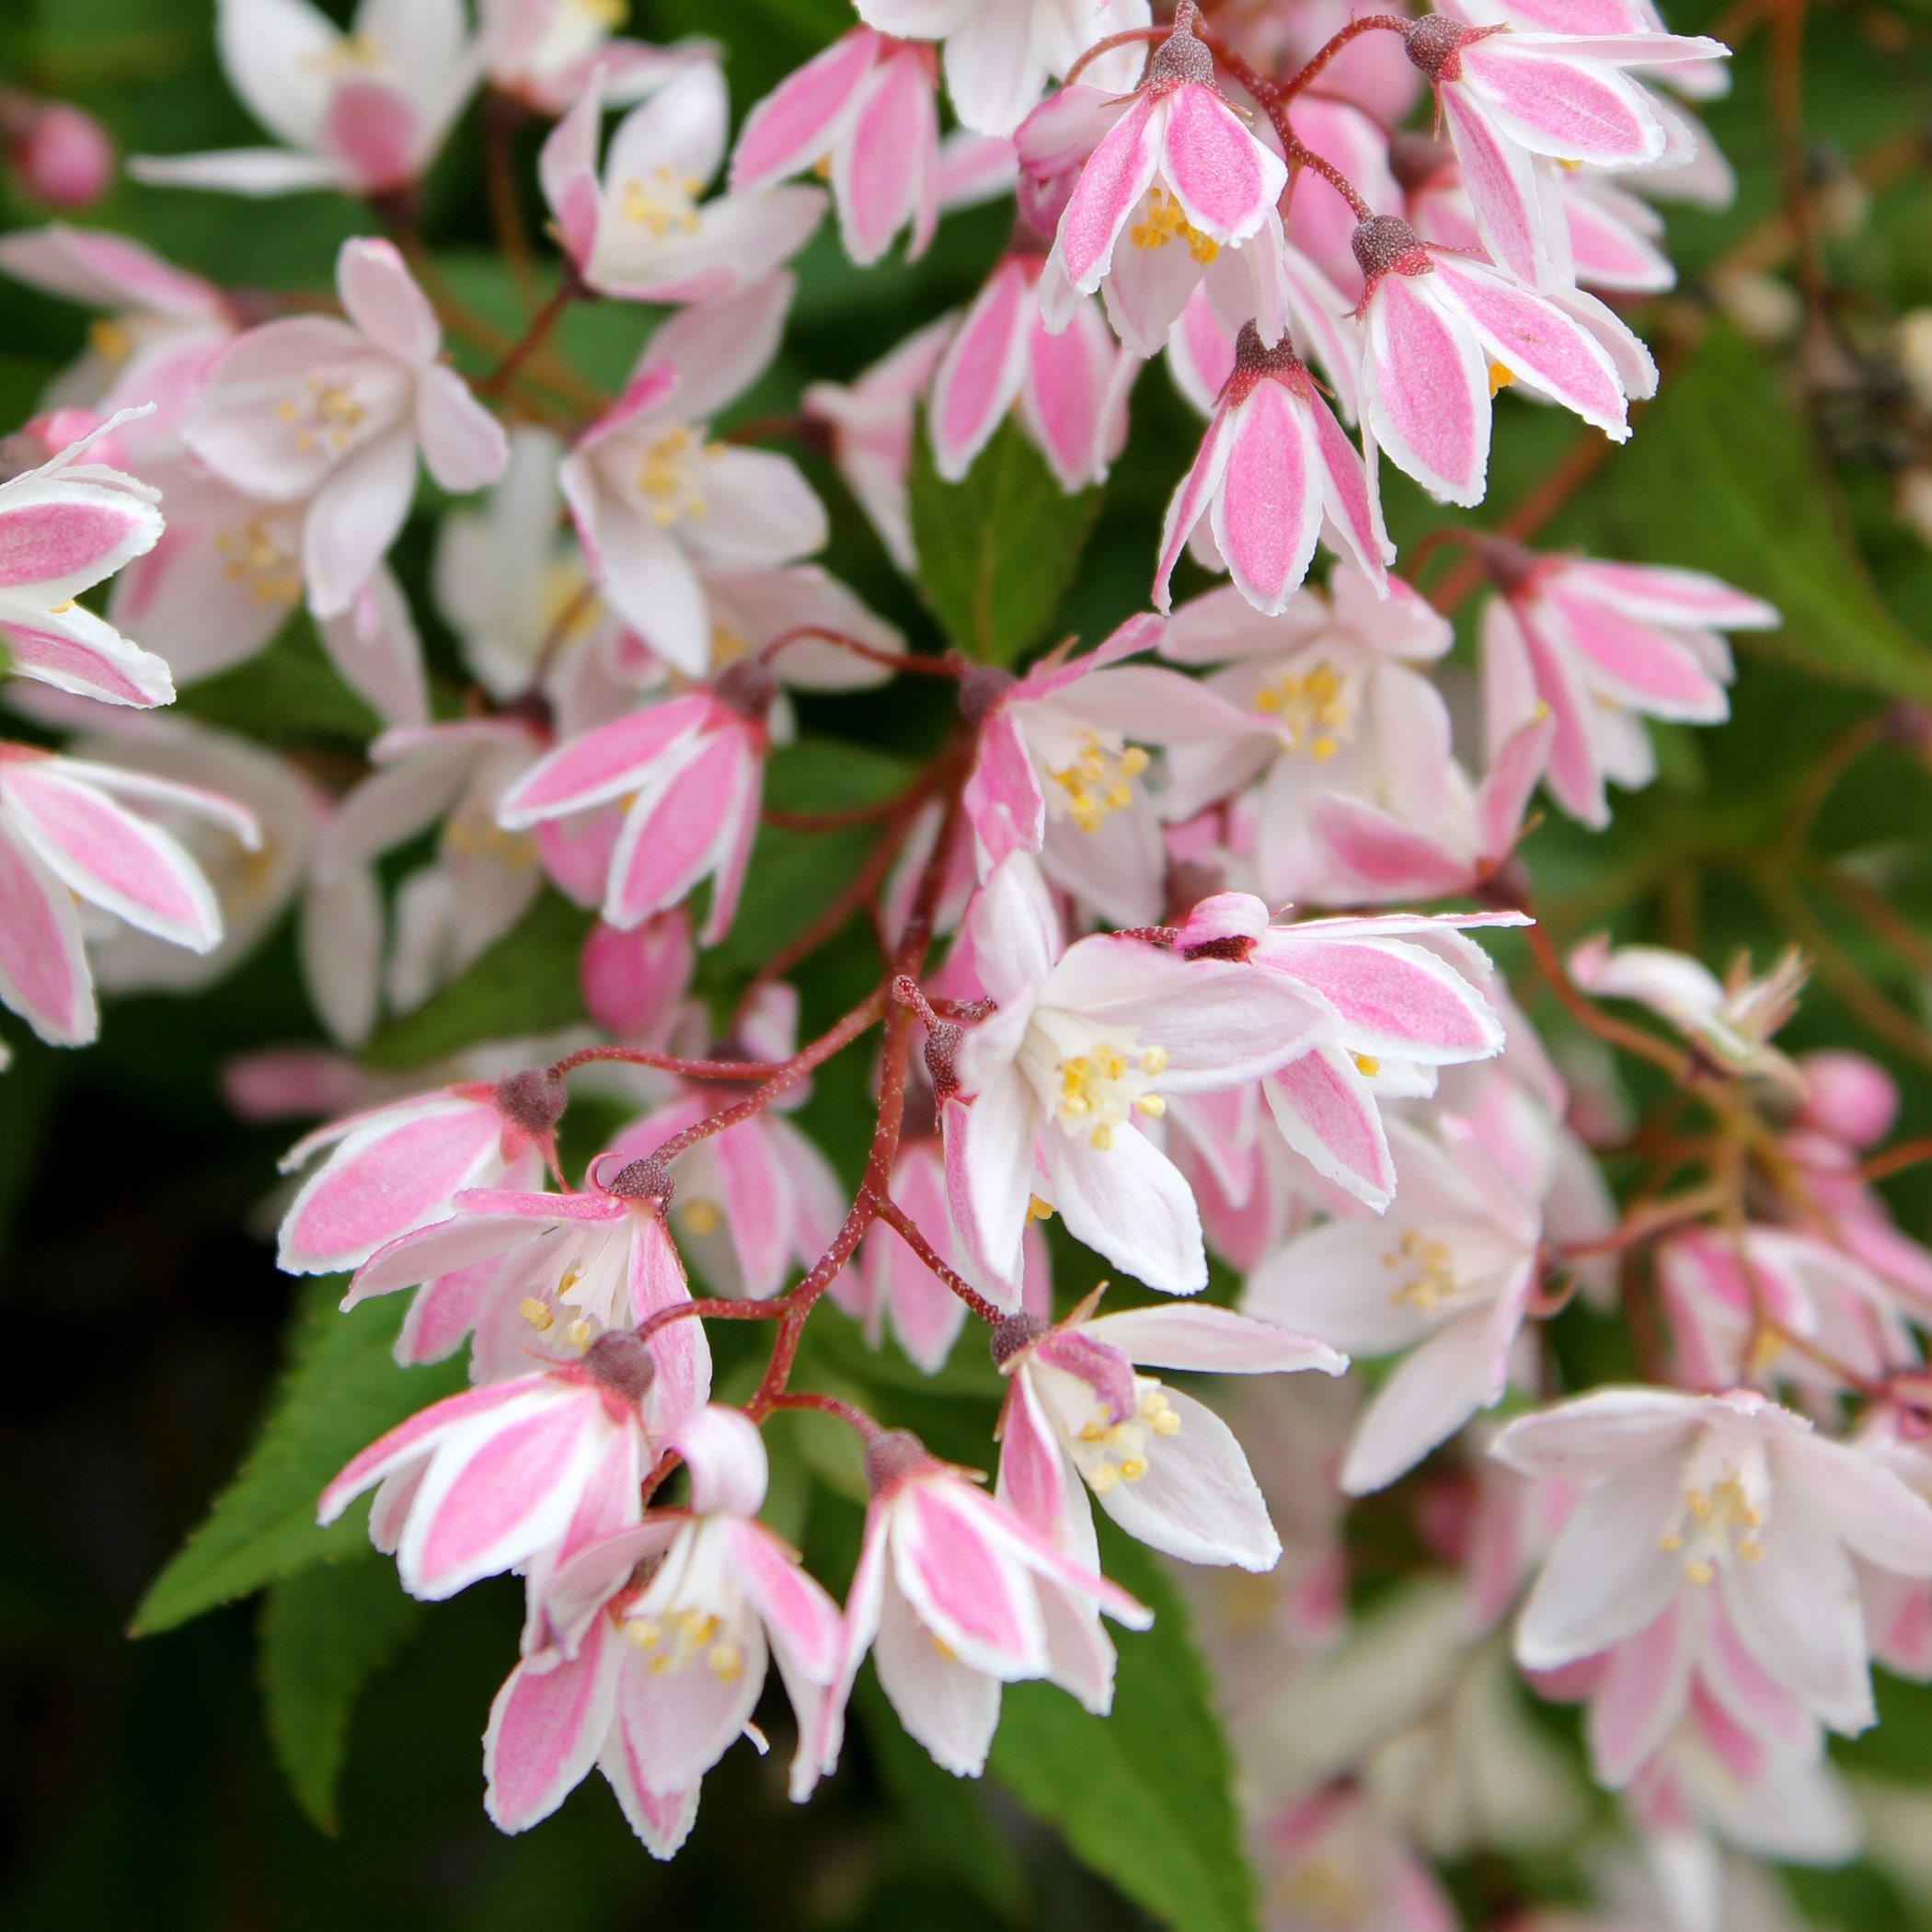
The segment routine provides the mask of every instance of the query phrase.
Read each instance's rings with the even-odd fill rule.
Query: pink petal
[[[509,445],[501,423],[477,400],[461,376],[443,364],[431,364],[418,376],[416,426],[425,465],[435,481],[447,491],[462,493],[477,490],[501,478],[509,462]]]
[[[417,111],[409,98],[398,88],[378,81],[352,76],[336,82],[319,137],[326,154],[343,162],[352,172],[358,186],[365,191],[398,188],[415,177],[419,122]]]
[[[1340,793],[1326,793],[1317,799],[1313,813],[1316,834],[1336,865],[1381,898],[1427,899],[1448,896],[1461,890],[1469,880],[1471,866],[1441,839],[1406,825],[1367,802]]]
[[[1474,335],[1454,326],[1417,285],[1431,278],[1385,274],[1368,300],[1363,409],[1380,448],[1439,498],[1466,505],[1481,500],[1489,438],[1489,378]]]
[[[628,928],[681,900],[714,861],[722,837],[734,831],[730,811],[747,755],[742,732],[727,729],[694,742],[696,747],[677,761],[675,770],[631,807],[613,855],[604,916],[611,924]]]
[[[1027,423],[1064,490],[1073,493],[1102,475],[1113,452],[1105,448],[1108,408],[1121,352],[1097,307],[1090,302],[1079,305],[1068,328],[1058,335],[1048,333],[1035,319],[1027,330],[1023,406]]]
[[[1156,177],[1159,163],[1162,125],[1149,97],[1138,94],[1125,113],[1107,132],[1085,165],[1061,219],[1055,247],[1068,281],[1078,293],[1090,293],[1098,288],[1110,260],[1118,236]]]
[[[1322,499],[1331,535],[1340,535],[1359,569],[1377,586],[1386,586],[1386,561],[1395,552],[1383,527],[1379,503],[1370,490],[1362,457],[1319,395],[1310,395],[1305,405],[1314,429],[1316,449],[1321,466]]]
[[[1262,145],[1212,88],[1186,83],[1167,97],[1160,169],[1191,224],[1224,245],[1241,242],[1255,233],[1273,209],[1286,185],[1287,170],[1280,157]]]
[[[542,819],[561,816],[620,797],[646,780],[652,764],[696,731],[707,713],[710,698],[700,693],[638,709],[566,743],[537,763],[505,793],[498,807],[499,822],[511,830],[524,829]]]
[[[623,1656],[618,1640],[600,1618],[589,1640],[573,1659],[550,1661],[550,1669],[537,1669],[534,1661],[519,1662],[494,1699],[484,1741],[485,1806],[493,1823],[503,1832],[521,1832],[551,1814],[596,1762],[611,1725],[617,1668]]]
[[[988,867],[995,867],[1014,852],[1039,852],[1047,826],[1044,797],[1018,720],[1010,705],[995,708],[980,728],[975,763],[964,793],[964,807],[986,855]]]
[[[995,273],[967,312],[942,355],[933,379],[928,415],[936,466],[941,477],[956,481],[963,477],[976,454],[988,442],[1019,390],[1025,373],[1031,290],[1025,268],[1010,257]]]
[[[1458,53],[1465,82],[1505,132],[1533,150],[1560,159],[1611,167],[1628,167],[1659,157],[1664,145],[1662,129],[1636,86],[1616,71],[1593,63],[1508,44],[1508,35],[1466,44]]]
[[[1046,1536],[1057,1538],[1071,1499],[1066,1457],[1051,1423],[1044,1413],[1028,1371],[1023,1368],[1015,1376],[1002,1414],[998,1497],[1032,1528]]]
[[[1449,86],[1438,96],[1481,239],[1496,262],[1533,286],[1542,279],[1549,263],[1549,246],[1535,159],[1515,142],[1501,138],[1493,125],[1458,87]]]
[[[422,1409],[377,1439],[343,1467],[322,1492],[317,1504],[317,1520],[325,1524],[337,1519],[352,1499],[404,1466],[422,1460],[451,1432],[507,1404],[520,1403],[528,1410],[547,1387],[544,1376],[533,1375],[467,1390]]]
[[[1685,1605],[1673,1606],[1610,1653],[1607,1671],[1592,1699],[1588,1732],[1595,1775],[1613,1790],[1624,1787],[1661,1745],[1684,1709],[1690,1687],[1692,1655],[1685,1628]]]
[[[402,362],[421,366],[432,361],[441,347],[441,329],[431,305],[412,278],[397,248],[386,239],[359,236],[344,243],[338,258],[336,285],[351,321],[384,351]]]
[[[1454,1061],[1486,1057],[1501,1050],[1503,1032],[1487,1001],[1456,972],[1426,948],[1389,939],[1358,944],[1298,936],[1289,927],[1263,955],[1263,960],[1319,992],[1344,1019],[1348,1036],[1363,1051],[1415,1059]]]
[[[77,605],[33,624],[0,621],[0,642],[4,645],[12,673],[75,695],[142,708],[168,704],[177,695],[167,660],[132,643],[84,606]]]
[[[924,1621],[971,1667],[1001,1676],[1030,1674],[1040,1667],[1042,1639],[1038,1607],[1026,1572],[983,1535],[976,1522],[946,1495],[939,1481],[921,1480],[909,1485],[893,1508],[893,1576]]]
[[[1198,522],[1218,498],[1233,439],[1229,410],[1224,408],[1212,422],[1190,470],[1177,489],[1166,512],[1152,600],[1163,614],[1171,608],[1170,577]]]
[[[1348,1361],[1325,1343],[1223,1308],[1203,1304],[1175,1304],[1100,1316],[1083,1325],[1087,1332],[1123,1353],[1135,1364],[1205,1373],[1236,1374],[1285,1373],[1311,1369],[1331,1375],[1342,1373]]]
[[[849,31],[787,77],[748,111],[731,157],[728,185],[735,191],[809,168],[832,151],[844,133],[859,88],[886,47],[880,37],[863,28]]]
[[[345,612],[373,575],[402,529],[414,494],[417,466],[414,439],[407,429],[397,429],[363,444],[335,467],[310,502],[303,523],[302,556],[311,610],[320,619]]]
[[[1350,1057],[1337,1047],[1317,1047],[1271,1075],[1263,1087],[1271,1110],[1287,1143],[1323,1175],[1379,1211],[1394,1195],[1396,1176],[1376,1100]]]
[[[793,1191],[761,1121],[749,1121],[715,1136],[712,1142],[725,1199],[727,1222],[750,1296],[762,1299],[776,1294],[783,1284],[791,1254]]]
[[[933,87],[922,56],[910,52],[884,62],[863,90],[857,116],[847,134],[834,152],[832,180],[844,245],[852,261],[862,266],[879,261],[914,207],[929,177],[939,137]]]
[[[1236,584],[1253,605],[1270,615],[1280,615],[1305,578],[1320,527],[1322,498],[1314,426],[1307,409],[1280,383],[1265,379],[1230,412],[1231,432],[1225,473],[1213,506],[1213,533]]]
[[[62,602],[151,548],[160,535],[163,519],[152,502],[128,492],[75,481],[37,485],[26,478],[12,490],[0,489],[0,590],[43,592],[48,607]]]
[[[92,985],[83,948],[79,916],[72,895],[38,858],[0,830],[0,999],[28,1020],[39,1036],[52,1045],[79,1045],[94,1039],[98,1025]]]

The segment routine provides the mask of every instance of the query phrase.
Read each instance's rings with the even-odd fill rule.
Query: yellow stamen
[[[1129,238],[1134,246],[1145,249],[1159,248],[1177,239],[1184,241],[1193,260],[1203,266],[1213,263],[1219,252],[1219,244],[1192,225],[1186,216],[1178,199],[1157,186],[1150,190],[1145,218],[1130,228]]]

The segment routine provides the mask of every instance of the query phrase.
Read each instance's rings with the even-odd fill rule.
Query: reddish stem
[[[1285,103],[1305,89],[1326,66],[1351,43],[1363,33],[1375,30],[1387,30],[1404,34],[1412,22],[1393,16],[1371,15],[1355,19],[1338,32],[1313,55],[1296,74],[1276,86],[1273,91],[1276,100]]]
[[[759,662],[769,664],[788,645],[809,639],[817,639],[846,650],[871,662],[900,672],[958,680],[967,669],[964,661],[952,654],[938,658],[881,650],[852,635],[820,626],[803,625],[786,630],[765,645],[759,652]]]
[[[1586,1029],[1610,1043],[1651,1061],[1681,1081],[1687,1068],[1685,1056],[1650,1034],[1616,1020],[1598,1010],[1572,982],[1545,928],[1538,922],[1523,929],[1532,952],[1547,981],[1571,1016]]]
[[[997,1325],[1004,1313],[971,1286],[942,1259],[906,1213],[888,1196],[877,1202],[877,1216],[893,1228],[927,1269],[988,1326]]]
[[[1922,1137],[1903,1143],[1865,1161],[1859,1170],[1863,1178],[1869,1181],[1880,1180],[1920,1164],[1932,1160],[1932,1137]]]
[[[534,316],[522,337],[515,342],[494,369],[474,386],[478,397],[497,397],[508,386],[526,360],[540,347],[561,315],[579,292],[574,274],[567,270],[557,288]]]
[[[647,1066],[675,1074],[686,1078],[764,1081],[782,1074],[791,1063],[693,1058],[684,1058],[646,1049],[612,1044],[599,1044],[578,1049],[553,1063],[548,1070],[553,1076],[560,1076],[579,1066],[595,1062],[609,1062]]]
[[[1117,48],[1139,42],[1144,43],[1167,40],[1172,29],[1165,24],[1119,32],[1102,39],[1086,49],[1068,70],[1063,85],[1070,87],[1092,61]]]
[[[673,1321],[691,1317],[746,1320],[781,1318],[784,1313],[783,1301],[692,1299],[656,1310],[635,1328],[637,1340],[646,1342]]]
[[[779,1392],[771,1396],[765,1405],[765,1410],[784,1409],[813,1411],[835,1416],[856,1431],[868,1444],[882,1433],[880,1425],[855,1407],[832,1397],[817,1392]]]

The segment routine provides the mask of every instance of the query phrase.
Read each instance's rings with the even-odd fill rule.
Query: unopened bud
[[[656,1364],[649,1346],[632,1331],[615,1331],[602,1335],[590,1344],[582,1363],[595,1383],[623,1397],[628,1403],[640,1403],[655,1381]]]
[[[604,1185],[606,1192],[623,1199],[654,1201],[662,1209],[668,1209],[674,1194],[674,1183],[667,1168],[654,1157],[643,1157],[628,1163]]]
[[[1373,215],[1360,223],[1352,232],[1350,244],[1364,277],[1371,283],[1390,271],[1415,274],[1431,271],[1433,266],[1417,229],[1405,221],[1394,215]]]
[[[1014,1358],[1030,1347],[1050,1330],[1051,1324],[1030,1312],[1019,1311],[1004,1317],[994,1326],[989,1338],[990,1351],[995,1364],[1003,1371]]]
[[[1195,34],[1195,0],[1180,0],[1168,38],[1158,45],[1148,66],[1147,78],[1148,85],[1191,84],[1211,86],[1214,86],[1213,55],[1205,43]]]
[[[959,684],[958,702],[960,714],[968,725],[977,730],[1018,681],[1012,673],[1001,667],[989,664],[973,664],[961,677]]]
[[[716,700],[752,723],[762,725],[779,693],[778,680],[770,669],[755,658],[743,658],[725,667],[711,682],[711,692]]]
[[[111,140],[96,118],[67,102],[39,103],[24,121],[24,130],[12,138],[10,157],[19,185],[28,195],[48,206],[76,210],[98,201],[112,183],[117,157]]]
[[[924,1048],[924,1059],[936,1098],[942,1101],[957,1091],[960,1085],[957,1070],[957,1055],[963,1038],[963,1029],[955,1022],[940,1021],[930,1030]]]
[[[868,1488],[876,1495],[926,1468],[935,1466],[934,1460],[916,1436],[908,1431],[895,1430],[881,1432],[867,1445],[863,1465]]]
[[[569,1096],[563,1081],[546,1068],[529,1068],[506,1076],[496,1083],[494,1103],[503,1117],[535,1140],[545,1138],[553,1132],[567,1108]]]

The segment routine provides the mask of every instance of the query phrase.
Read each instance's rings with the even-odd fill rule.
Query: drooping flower
[[[718,62],[707,57],[686,65],[624,119],[610,139],[600,173],[598,160],[604,95],[601,68],[545,143],[537,163],[540,183],[566,255],[584,284],[602,293],[647,302],[708,302],[724,298],[772,273],[809,238],[822,215],[827,198],[820,189],[783,184],[700,199],[726,158],[730,107]]]
[[[1063,211],[1041,285],[1041,310],[1050,329],[1064,328],[1080,296],[1102,293],[1110,319],[1129,349],[1143,356],[1157,352],[1202,275],[1238,279],[1248,286],[1223,298],[1253,316],[1262,343],[1278,344],[1285,323],[1282,223],[1276,205],[1287,183],[1287,166],[1225,102],[1214,82],[1213,55],[1193,30],[1194,6],[1183,0],[1169,36],[1156,47],[1142,86],[1123,100],[1093,106],[1094,124],[1113,121],[1084,162]],[[1224,250],[1236,256],[1229,267],[1219,266]]]
[[[1040,96],[1048,75],[1064,75],[1088,47],[1112,33],[1145,27],[1151,17],[1147,0],[951,0],[936,6],[928,0],[863,0],[857,9],[868,27],[902,38],[941,41],[947,90],[955,112],[966,128],[985,135],[1010,135]],[[1086,70],[1096,86],[1132,86],[1142,59],[1140,48],[1127,47],[1100,56]]]
[[[845,251],[855,263],[865,267],[880,259],[901,228],[911,223],[907,258],[923,255],[935,231],[938,213],[939,137],[936,98],[937,63],[929,49],[857,27],[792,74],[748,112],[732,154],[729,184],[735,194],[819,167],[830,181]]]
[[[1207,1282],[1197,1210],[1181,1175],[1133,1121],[1161,1114],[1164,1088],[1182,1093],[1237,1087],[1290,1061],[1311,1043],[1322,1022],[1318,1009],[1285,980],[1238,962],[1207,958],[1190,960],[1141,938],[1098,934],[1064,949],[1053,910],[1030,859],[1016,853],[994,871],[968,911],[966,927],[977,972],[998,1010],[969,1030],[957,1056],[960,1094],[942,1102],[949,1202],[956,1230],[983,1273],[1017,1304],[1024,1226],[1035,1197],[1059,1209],[1075,1236],[1149,1285],[1167,1293],[1194,1293]]]
[[[700,569],[772,569],[810,554],[826,540],[824,510],[790,461],[774,454],[710,442],[705,420],[754,380],[776,351],[793,288],[791,277],[776,273],[723,300],[683,311],[659,328],[616,405],[584,432],[560,469],[562,486],[597,587],[620,617],[662,658],[690,677],[702,676],[711,661],[713,622]]]
[[[1627,440],[1627,397],[1646,397],[1655,387],[1655,369],[1642,345],[1607,307],[1577,292],[1558,300],[1501,269],[1425,242],[1407,222],[1385,214],[1360,224],[1352,243],[1365,279],[1362,390],[1364,430],[1374,445],[1440,500],[1470,506],[1481,500],[1486,485],[1493,389],[1497,374],[1570,409],[1616,441]]]
[[[979,1776],[998,1721],[1002,1684],[1042,1677],[1057,1683],[1098,1714],[1111,1707],[1110,1655],[1099,1659],[1087,1639],[1081,1613],[1096,1606],[1129,1627],[1144,1628],[1152,1614],[1105,1578],[1065,1556],[1049,1539],[901,1431],[877,1436],[867,1450],[866,1469],[872,1493],[861,1551],[845,1609],[840,1670],[830,1695],[831,1708],[841,1712],[859,1666],[869,1649],[884,1691],[909,1733],[955,1776]]]
[[[1167,508],[1153,596],[1163,612],[1171,606],[1171,574],[1203,516],[1208,519],[1214,560],[1225,567],[1244,598],[1270,615],[1282,612],[1307,575],[1318,538],[1380,587],[1394,554],[1360,456],[1290,344],[1266,350],[1251,323],[1238,338],[1235,365],[1200,451]]]
[[[215,31],[224,74],[253,116],[284,145],[130,160],[128,172],[144,182],[266,196],[326,187],[357,194],[381,194],[408,188],[425,173],[480,77],[480,62],[459,0],[360,0],[351,28],[346,34],[307,0],[220,0]]]
[[[1136,1364],[1220,1374],[1342,1373],[1347,1360],[1323,1342],[1208,1305],[1150,1308],[1094,1317],[1091,1297],[1065,1320],[1054,1325],[1025,1313],[1008,1317],[994,1334],[995,1357],[1011,1384],[1002,1419],[1001,1495],[1030,1525],[1057,1539],[1069,1509],[1086,1514],[1078,1489],[1083,1482],[1110,1517],[1137,1539],[1182,1560],[1267,1570],[1281,1555],[1281,1544],[1240,1445],[1225,1423],[1201,1401],[1136,1372]]]
[[[216,794],[120,766],[59,755],[28,744],[0,742],[0,1001],[17,1013],[51,1045],[83,1045],[94,1040],[99,1021],[83,939],[80,903],[96,907],[140,931],[201,954],[212,950],[222,937],[219,909],[208,883],[181,845],[133,806],[179,812],[218,822],[246,847],[259,845],[259,829],[249,812]]]
[[[486,1809],[501,1830],[519,1833],[549,1815],[594,1765],[606,1776],[638,1836],[660,1858],[674,1853],[695,1817],[699,1781],[748,1724],[765,1685],[768,1655],[776,1663],[799,1727],[789,1792],[799,1802],[836,1761],[839,1730],[827,1700],[841,1655],[840,1611],[787,1546],[754,1519],[768,1483],[765,1452],[754,1428],[741,1412],[712,1407],[689,1415],[668,1439],[692,1471],[688,1510],[654,1512],[637,1526],[588,1547],[548,1580],[539,1646],[527,1650],[495,1698],[485,1740]],[[577,1613],[556,1627],[559,1596]],[[641,1560],[651,1566],[647,1582],[631,1580]]]
[[[468,1081],[343,1117],[305,1137],[282,1157],[282,1171],[294,1171],[326,1147],[329,1156],[304,1183],[282,1217],[277,1263],[290,1273],[328,1273],[359,1267],[379,1248],[414,1229],[449,1217],[456,1194],[471,1188],[530,1189],[539,1180],[568,1098],[561,1083],[536,1070],[492,1083]]]
[[[1589,1486],[1558,1539],[1516,1629],[1516,1654],[1527,1669],[1554,1669],[1608,1648],[1650,1624],[1675,1601],[1715,1585],[1731,1625],[1754,1664],[1829,1728],[1853,1732],[1872,1722],[1868,1647],[1851,1558],[1905,1576],[1932,1575],[1932,1507],[1857,1446],[1816,1436],[1807,1420],[1745,1390],[1713,1397],[1650,1388],[1603,1388],[1510,1423],[1491,1452],[1525,1475],[1562,1478]]]
[[[270,504],[303,505],[301,561],[310,608],[321,619],[348,612],[400,531],[415,489],[418,451],[437,483],[454,492],[478,489],[501,476],[509,456],[503,431],[455,373],[438,360],[442,331],[432,308],[390,242],[360,236],[345,243],[337,259],[337,287],[349,321],[317,316],[288,316],[244,333],[223,353],[183,431],[184,442],[219,477]]]
[[[1635,788],[1655,775],[1655,752],[1640,719],[1646,716],[1698,723],[1720,722],[1729,713],[1725,689],[1733,670],[1723,630],[1776,628],[1782,619],[1772,606],[1701,572],[1537,555],[1505,539],[1491,539],[1483,555],[1500,592],[1483,613],[1482,639],[1488,736],[1494,746],[1545,707],[1557,720],[1545,781],[1566,811],[1595,827],[1609,822],[1605,780]]]

